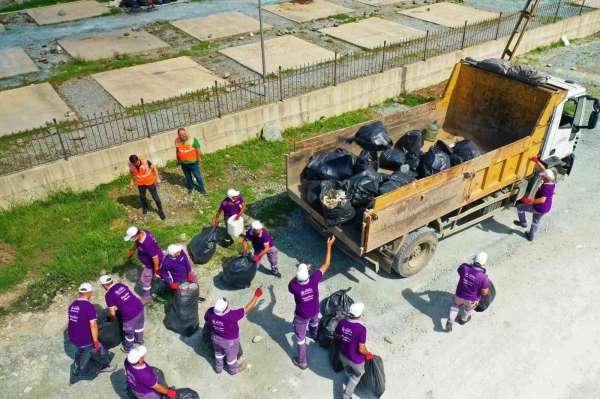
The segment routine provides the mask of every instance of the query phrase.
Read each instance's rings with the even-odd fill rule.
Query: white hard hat
[[[308,280],[309,278],[308,266],[306,264],[302,263],[300,265],[299,263],[297,270],[296,277],[299,282],[304,282]]]
[[[134,236],[138,234],[139,230],[137,227],[133,226],[132,226],[127,229],[126,234],[124,238],[125,241],[130,241]]]
[[[231,199],[232,199],[237,196],[240,195],[240,192],[232,188],[230,188],[227,192],[227,197]]]
[[[555,174],[552,170],[548,169],[546,169],[542,174],[542,176],[552,181],[556,180],[555,179]]]
[[[100,284],[104,285],[107,284],[111,284],[113,281],[111,275],[102,275],[99,280]]]
[[[183,250],[183,249],[182,245],[178,244],[172,244],[168,246],[167,251],[168,255],[171,256],[172,256],[179,252]]]
[[[80,292],[78,293],[85,293],[92,292],[93,288],[91,284],[87,282],[80,284],[78,291]]]
[[[364,304],[359,302],[357,303],[355,303],[350,306],[349,311],[350,314],[355,317],[360,317],[362,314],[364,310]]]
[[[141,345],[131,350],[130,351],[127,356],[127,359],[130,364],[136,364],[144,357],[147,352],[147,350],[145,346]]]
[[[263,226],[261,222],[257,220],[254,220],[251,225],[252,229],[258,230],[263,228]]]
[[[220,298],[215,302],[214,309],[215,314],[220,315],[222,315],[224,313],[228,306],[228,303],[226,299],[224,298]]]
[[[474,263],[478,264],[482,266],[485,266],[487,262],[488,258],[488,254],[485,252],[478,252],[474,257]]]

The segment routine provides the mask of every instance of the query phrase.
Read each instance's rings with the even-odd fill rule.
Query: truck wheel
[[[406,238],[394,256],[392,264],[393,270],[401,276],[406,277],[412,276],[420,271],[428,264],[436,249],[438,241],[437,235],[434,230],[428,227],[422,227],[410,233]]]

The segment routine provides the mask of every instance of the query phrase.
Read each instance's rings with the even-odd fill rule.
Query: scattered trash
[[[252,339],[253,344],[254,343],[258,343],[262,341],[263,339],[263,337],[259,335],[258,335],[256,336]]]
[[[561,39],[562,44],[565,46],[570,46],[570,42],[567,36],[566,35],[562,35],[560,41]]]

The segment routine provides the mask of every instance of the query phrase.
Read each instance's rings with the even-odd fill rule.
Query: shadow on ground
[[[446,318],[453,298],[453,294],[443,291],[429,290],[421,292],[414,292],[411,288],[407,288],[402,291],[403,297],[415,308],[432,319],[434,331],[443,332],[444,330],[442,323],[442,319]]]

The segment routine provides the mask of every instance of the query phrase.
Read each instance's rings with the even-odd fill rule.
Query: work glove
[[[158,270],[153,270],[153,272],[154,276],[159,277],[160,277],[160,274]]]
[[[129,258],[133,257],[134,253],[135,255],[135,250],[130,249],[129,251],[128,249],[127,256]]]
[[[236,214],[238,215],[235,215],[234,220],[237,220],[235,221],[239,220],[239,219],[241,215],[240,214]]]
[[[254,295],[256,298],[260,298],[263,294],[263,292],[262,288],[257,288]]]
[[[254,258],[253,259],[254,263],[259,263],[259,262],[261,258],[261,256],[260,255],[256,255],[252,257]]]
[[[370,352],[367,352],[366,356],[365,354],[365,359],[368,360],[372,360],[374,355]]]
[[[173,282],[170,284],[170,288],[174,290],[177,290],[179,288],[179,284],[177,282]]]
[[[532,156],[530,159],[531,161],[536,163],[539,162],[539,158],[536,156]]]
[[[168,390],[167,388],[166,396],[169,398],[176,398],[177,394],[177,392],[173,389],[169,388]]]
[[[100,352],[99,351],[100,346],[99,341],[95,340],[93,341],[94,351],[96,353]]]
[[[532,204],[534,200],[533,198],[529,197],[525,197],[521,199],[521,202],[524,204]]]
[[[187,281],[191,283],[192,283],[194,279],[193,278],[193,273],[192,275],[191,273],[187,275]]]

